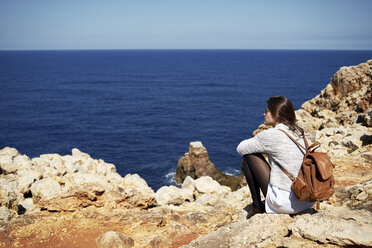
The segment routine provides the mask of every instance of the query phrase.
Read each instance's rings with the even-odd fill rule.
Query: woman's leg
[[[260,189],[265,196],[266,196],[269,179],[271,167],[266,161],[262,154],[249,154],[243,156],[242,169],[245,176],[247,180],[248,185],[251,192],[253,203],[254,206],[263,208],[261,202]]]

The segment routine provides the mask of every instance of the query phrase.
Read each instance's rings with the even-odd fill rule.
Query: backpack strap
[[[286,134],[288,137],[300,147],[306,151],[311,151],[309,150],[313,149],[313,152],[317,147],[318,146],[320,146],[320,143],[319,142],[315,142],[311,145],[309,146],[308,142],[305,135],[303,135],[303,137],[305,144],[306,148],[304,147],[300,144],[286,132],[284,130],[280,129],[277,130],[279,130]],[[315,146],[316,148],[314,148]]]
[[[293,183],[295,180],[295,178],[290,174],[278,163],[277,164],[279,167],[291,180]]]
[[[303,136],[306,148],[299,143],[286,132],[284,130],[280,129],[277,130],[279,130],[286,134],[287,136],[301,148],[306,151],[311,148],[309,146],[306,138],[304,134]],[[291,175],[278,163],[277,164],[282,171],[292,180],[293,183],[295,180],[295,178]],[[313,145],[310,146],[313,147]]]

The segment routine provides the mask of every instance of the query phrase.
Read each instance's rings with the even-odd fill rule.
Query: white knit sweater
[[[285,131],[294,138],[298,142],[305,147],[303,138],[290,131],[286,125],[281,123],[272,128],[262,131],[252,138],[244,140],[238,145],[237,152],[241,155],[256,153],[263,153],[268,154],[270,165],[271,163],[270,182],[271,184],[284,190],[291,191],[291,186],[292,182],[288,176],[278,167],[277,163],[278,163],[293,176],[297,178],[304,156],[304,150],[299,148],[289,137],[278,129],[281,129]]]

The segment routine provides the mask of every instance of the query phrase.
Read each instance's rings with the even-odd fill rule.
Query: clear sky
[[[243,0],[122,0],[0,0],[0,50],[57,49],[347,49],[372,50],[372,0],[259,0],[255,1]]]

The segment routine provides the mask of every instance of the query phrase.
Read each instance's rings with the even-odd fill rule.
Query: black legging
[[[269,180],[271,167],[270,166],[265,159],[262,154],[247,154],[249,155],[244,155],[241,167],[244,174],[246,178],[252,197],[254,207],[258,207],[264,210],[264,206],[261,202],[260,189],[265,197],[266,196]]]

